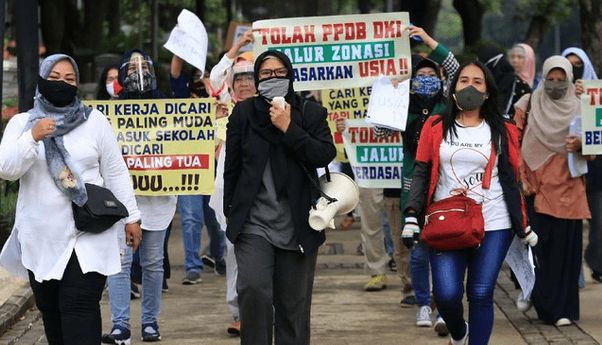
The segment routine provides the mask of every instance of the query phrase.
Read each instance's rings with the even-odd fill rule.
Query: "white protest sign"
[[[398,84],[396,88],[392,85],[390,78],[382,75],[373,85],[368,105],[367,114],[365,120],[375,126],[387,128],[400,131],[405,131],[408,113],[409,101],[409,95],[410,81],[406,80]]]
[[[203,24],[195,14],[185,9],[178,15],[178,22],[172,31],[168,40],[164,45],[165,48],[192,65],[201,71],[205,71],[208,43],[208,38],[206,30]]]
[[[507,253],[505,260],[506,262],[514,273],[521,287],[522,292],[526,299],[530,298],[535,282],[534,261],[532,252],[530,247],[526,246],[515,236]]]
[[[235,30],[234,36],[233,38],[234,42],[238,42],[245,32],[252,29],[252,26],[238,25]],[[253,45],[251,44],[247,44],[239,49],[239,53],[240,53],[253,50]]]

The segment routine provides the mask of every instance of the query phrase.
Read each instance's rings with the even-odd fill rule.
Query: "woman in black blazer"
[[[327,110],[315,102],[303,102],[293,91],[293,66],[287,56],[277,51],[269,51],[260,55],[255,62],[255,82],[259,95],[237,103],[228,122],[224,180],[224,212],[228,220],[227,236],[234,245],[238,267],[237,287],[241,317],[241,344],[272,344],[272,326],[275,325],[275,344],[309,344],[311,295],[318,247],[325,241],[324,233],[313,230],[308,225],[308,213],[312,201],[318,198],[318,191],[313,188],[308,175],[316,179],[316,168],[326,166],[336,155],[331,133],[326,121]],[[284,109],[272,101],[273,97],[285,97]]]

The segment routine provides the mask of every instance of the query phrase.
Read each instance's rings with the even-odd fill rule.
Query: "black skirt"
[[[582,260],[582,220],[559,219],[545,214],[535,213],[532,222],[535,230],[539,237],[539,241],[535,249],[537,260],[535,271],[536,280],[532,296],[534,306],[540,320],[553,325],[559,318],[567,318],[574,321],[579,319],[579,294],[578,281]]]

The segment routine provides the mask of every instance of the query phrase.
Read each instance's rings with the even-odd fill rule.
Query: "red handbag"
[[[454,250],[458,250],[478,247],[485,235],[484,224],[484,220],[482,212],[482,204],[463,194],[449,197],[430,204],[426,210],[425,221],[421,236],[421,240],[433,249],[441,251]],[[489,189],[494,164],[496,155],[495,150],[492,145],[491,154],[485,169],[482,189]]]
[[[425,222],[421,235],[421,240],[433,249],[442,251],[451,250],[457,250],[471,248],[479,246],[485,235],[484,226],[484,219],[482,213],[482,204],[478,203],[469,197],[462,195],[456,195],[433,203],[426,209]]]

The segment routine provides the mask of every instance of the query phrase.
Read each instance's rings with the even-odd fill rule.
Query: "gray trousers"
[[[238,274],[237,285],[241,324],[241,345],[271,345],[273,333],[275,345],[310,345],[310,315],[313,284],[317,255],[317,251],[310,254],[303,254],[297,251],[284,250],[275,247],[262,237],[249,234],[239,234],[235,245],[235,253],[238,266]]]

